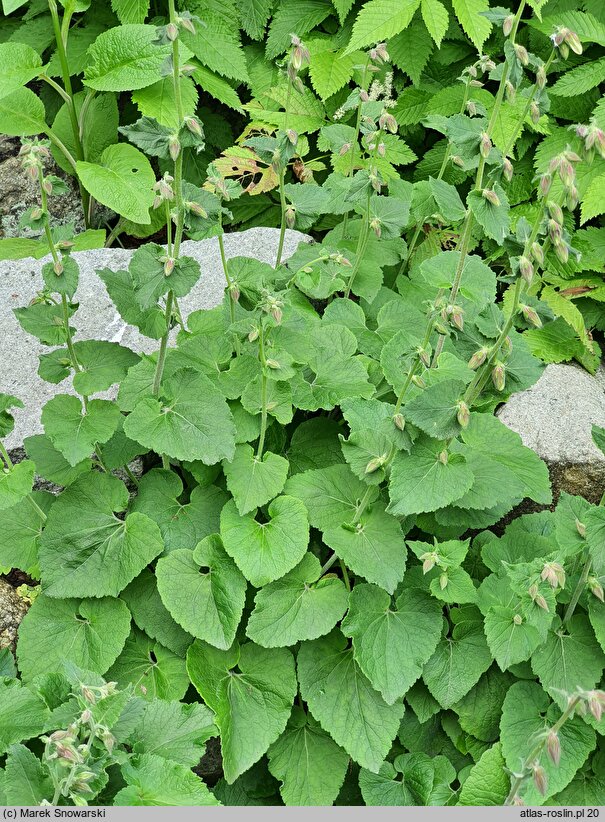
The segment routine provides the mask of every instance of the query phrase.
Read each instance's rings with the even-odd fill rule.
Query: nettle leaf
[[[323,468],[340,463],[344,461],[338,437],[341,427],[336,421],[323,417],[314,417],[302,422],[293,433],[287,453],[291,475],[314,469]]]
[[[138,402],[124,424],[124,431],[128,437],[161,454],[165,453],[176,459],[191,460],[199,459],[206,464],[213,464],[223,459],[232,460],[235,450],[235,428],[230,410],[222,394],[206,376],[188,367],[178,370],[162,384],[160,399],[145,397]]]
[[[605,655],[596,640],[588,618],[583,614],[575,614],[563,627],[557,619],[545,642],[532,656],[532,669],[540,681],[543,687],[560,706],[565,706],[568,694],[574,693],[578,687],[591,691],[600,680],[605,666]]]
[[[186,704],[154,700],[147,704],[136,730],[136,740],[132,751],[137,754],[146,753],[186,765],[192,768],[198,764],[205,751],[205,742],[217,734],[213,713],[206,706],[196,702]]]
[[[432,655],[441,637],[442,623],[442,612],[440,604],[419,589],[408,588],[398,597],[394,607],[389,595],[374,585],[356,584],[351,593],[349,611],[342,624],[342,630],[345,636],[352,638],[355,660],[375,688],[379,690],[387,703],[391,704],[404,695],[420,676],[424,665]]]
[[[111,5],[121,24],[139,24],[143,23],[149,11],[150,4],[150,0],[111,0]]]
[[[255,517],[256,512],[240,517],[233,500],[229,500],[221,512],[220,532],[226,551],[234,560],[246,578],[256,587],[260,587],[281,577],[296,566],[301,560],[307,549],[309,538],[309,523],[305,506],[300,500],[286,495],[275,498],[269,505],[267,510],[268,520],[260,523]]]
[[[65,343],[67,338],[64,320],[63,306],[56,304],[37,303],[33,305],[18,309],[14,309],[14,314],[24,331],[36,337],[45,345],[57,345]],[[69,306],[68,311],[70,318],[75,311],[75,306]],[[71,333],[75,332],[74,328],[70,327]]]
[[[489,10],[489,0],[452,0],[452,4],[457,18],[465,32],[479,51],[482,51],[482,47],[491,32],[492,24],[483,13]]]
[[[113,805],[144,806],[213,806],[221,804],[202,780],[189,767],[179,763],[170,761],[161,756],[147,753],[125,761],[121,766],[121,772],[127,786],[118,791],[113,800]]]
[[[170,50],[168,46],[159,46],[153,42],[156,38],[156,28],[150,25],[128,23],[110,29],[99,35],[88,51],[90,61],[85,71],[84,81],[86,85],[98,91],[110,91],[117,92],[143,88],[161,79],[161,67]]]
[[[536,682],[520,681],[511,686],[504,701],[501,722],[501,735],[502,751],[508,768],[513,772],[530,753],[535,735],[550,728],[560,717],[561,712],[556,705],[552,705],[548,696]],[[540,794],[531,780],[525,783],[520,793],[527,805],[541,805],[565,787],[584,763],[595,745],[595,732],[579,716],[567,720],[558,732],[561,749],[560,762],[556,765],[544,754],[539,761],[546,773],[547,781],[545,796]]]
[[[408,26],[420,4],[420,0],[370,0],[362,8],[355,21],[350,41],[345,54],[383,40],[387,40],[397,34]]]
[[[501,245],[510,232],[510,216],[508,200],[506,194],[500,185],[494,181],[491,190],[496,196],[493,202],[486,198],[481,191],[471,191],[467,198],[467,202],[476,220],[482,227],[486,235]]]
[[[436,44],[439,48],[447,30],[449,22],[449,15],[447,10],[440,0],[422,0],[421,5],[421,11],[423,19],[428,30]]]
[[[215,713],[215,720],[221,732],[221,746],[225,779],[230,785],[260,758],[285,729],[297,691],[296,677],[293,657],[287,649],[265,649],[249,642],[241,646],[236,643],[230,650],[220,651],[198,640],[190,648],[187,655],[187,669],[192,682],[204,700]]]
[[[30,460],[24,460],[11,467],[7,467],[3,466],[0,470],[0,510],[4,510],[17,504],[27,496],[31,491],[33,487],[35,471],[35,464]]]
[[[164,541],[165,552],[196,546],[204,538],[219,531],[220,513],[228,498],[225,492],[213,485],[203,487],[197,486],[191,491],[188,503],[180,502],[183,492],[183,482],[173,470],[153,469],[141,478],[137,495],[132,504],[132,509],[148,516],[158,524]]]
[[[131,612],[135,624],[152,639],[154,639],[177,655],[184,657],[187,649],[193,641],[193,637],[181,628],[174,620],[164,605],[157,589],[156,575],[147,568],[121,592],[120,596],[127,604]]]
[[[49,710],[41,698],[25,687],[16,679],[0,679],[0,753],[4,754],[13,743],[17,743],[37,736],[44,730],[45,724],[49,716]]]
[[[132,99],[143,116],[143,120],[154,119],[163,127],[168,127],[171,134],[177,133],[183,148],[196,146],[203,147],[203,141],[196,135],[185,129],[179,120],[175,96],[175,88],[174,79],[172,73],[157,82],[133,92]],[[179,87],[183,117],[194,115],[198,101],[198,92],[192,77],[183,76],[179,77]],[[168,160],[170,156],[168,142],[165,138],[157,142],[154,146],[162,152],[154,155]],[[128,134],[128,139],[147,152],[126,130],[120,129],[121,133]],[[147,123],[151,132],[155,131],[154,125]],[[161,136],[156,131],[156,136]]]
[[[295,706],[285,731],[268,751],[269,770],[281,783],[280,792],[285,804],[291,806],[328,806],[333,804],[337,797],[344,781],[349,762],[349,757],[320,726],[310,714],[306,714],[302,708]]]
[[[24,678],[29,679],[44,673],[60,670],[64,660],[72,662],[79,667],[102,675],[118,657],[130,632],[130,612],[124,602],[107,597],[98,600],[54,599],[44,595],[39,595],[21,623],[17,653],[21,672]]]
[[[219,535],[212,535],[201,541],[194,550],[177,550],[159,560],[156,567],[157,584],[162,601],[174,619],[192,635],[226,651],[232,644],[243,612],[247,585],[244,577],[224,550]]]
[[[92,454],[97,443],[107,442],[118,427],[121,417],[120,411],[112,401],[97,399],[90,401],[85,410],[80,399],[71,395],[61,394],[48,401],[43,408],[41,417],[45,432],[55,448],[63,455],[68,463],[73,467]]]
[[[376,773],[386,756],[396,735],[404,709],[403,701],[388,705],[370,683],[354,660],[353,652],[340,632],[336,630],[326,637],[302,644],[298,653],[297,665],[301,694],[313,715],[338,744],[360,765]]]
[[[434,653],[424,667],[423,678],[429,690],[443,708],[450,708],[470,691],[492,663],[492,657],[483,632],[482,621],[469,621],[455,625],[450,636],[442,638]]]
[[[92,597],[115,596],[163,551],[163,544],[159,528],[152,520],[140,513],[131,513],[122,521],[113,513],[124,511],[128,503],[128,490],[120,480],[108,474],[90,473],[79,478],[62,493],[51,509],[40,543],[40,562],[45,594],[54,597]]]
[[[353,572],[378,585],[392,594],[404,575],[407,555],[403,532],[399,521],[387,512],[383,503],[377,502],[367,508],[357,523],[346,522],[338,527],[333,524],[325,529],[323,535],[324,541]]]
[[[482,677],[474,688],[453,707],[461,726],[465,732],[484,742],[492,742],[498,739],[502,706],[507,692],[514,680],[511,674],[500,672],[496,666],[492,665]]]
[[[407,806],[428,805],[433,786],[435,771],[432,759],[426,754],[418,752],[399,755],[395,759],[393,763],[384,762],[377,774],[364,769],[360,770],[359,783],[366,806]]]
[[[181,700],[189,686],[189,682],[184,659],[150,638],[140,630],[133,628],[120,655],[105,675],[106,681],[115,681],[120,689],[124,689],[131,683],[134,687],[134,694],[149,700],[160,699],[168,701]]]
[[[16,568],[35,576],[40,575],[37,569],[39,541],[44,525],[38,513],[33,507],[29,499],[25,499],[11,507],[2,511],[2,541],[0,545],[0,566],[8,568]],[[33,491],[31,497],[44,513],[48,513],[55,499],[54,495],[43,491]]]
[[[322,577],[320,561],[312,554],[306,553],[300,563],[290,572],[259,590],[255,597],[255,606],[249,618],[246,633],[254,642],[265,647],[276,647],[293,645],[300,641],[315,639],[330,632],[342,617],[348,606],[348,595],[343,582],[332,573]]]
[[[149,210],[153,204],[154,196],[152,189],[155,182],[155,175],[147,158],[135,147],[125,143],[108,146],[103,152],[98,163],[76,161],[76,171],[79,179],[86,190],[98,201],[128,220],[145,225],[150,224]]]
[[[393,462],[389,487],[390,503],[388,511],[394,515],[405,515],[433,511],[451,504],[461,497],[473,484],[474,476],[463,455],[445,452],[444,462],[440,459],[443,444],[424,436],[418,439],[414,444],[409,455],[398,451]]]
[[[253,448],[247,444],[236,445],[235,455],[232,461],[222,463],[228,488],[232,495],[240,515],[244,515],[256,508],[264,505],[274,498],[283,490],[288,474],[289,465],[288,460],[276,454],[266,451],[260,460],[256,455]]]

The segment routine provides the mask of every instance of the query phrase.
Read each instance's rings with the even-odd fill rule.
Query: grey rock
[[[14,316],[13,309],[27,305],[42,286],[41,268],[47,257],[40,260],[28,259],[0,263],[0,323],[3,333],[0,343],[0,392],[12,394],[23,400],[26,409],[15,411],[15,429],[4,443],[9,450],[20,448],[26,436],[41,432],[40,415],[43,405],[56,394],[72,392],[69,379],[55,386],[45,382],[37,374],[39,355],[51,350],[23,331]],[[73,254],[80,267],[80,283],[75,300],[81,304],[71,323],[78,330],[75,339],[101,339],[119,342],[139,352],[150,352],[157,349],[158,343],[139,334],[138,330],[125,324],[117,312],[95,270],[106,267],[116,270],[126,267],[133,251],[121,249],[98,249]],[[182,244],[182,253],[200,262],[202,273],[199,281],[187,296],[178,301],[184,318],[195,310],[212,308],[220,303],[223,298],[225,283],[217,238],[202,241],[187,241]],[[245,256],[274,264],[277,250],[279,230],[270,228],[255,228],[247,231],[224,235],[226,257]],[[286,231],[283,259],[290,257],[302,241],[311,242],[310,237],[297,231]]]
[[[24,600],[9,583],[0,578],[0,650],[7,648],[14,652],[15,648],[18,629],[20,624],[28,609],[28,606]]]
[[[556,496],[562,490],[585,497],[597,503],[605,490],[605,456],[594,444],[591,434],[592,424],[605,427],[605,370],[602,366],[594,377],[578,366],[563,364],[549,364],[537,383],[529,389],[514,395],[498,412],[500,420],[520,435],[524,444],[532,449],[548,464]]]

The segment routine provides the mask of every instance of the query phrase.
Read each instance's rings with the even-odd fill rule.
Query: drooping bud
[[[55,274],[59,276],[64,273],[64,268],[63,264],[61,260],[56,260],[53,265],[53,269]]]
[[[605,706],[605,691],[599,690],[594,690],[589,692],[588,705],[590,712],[598,723],[600,722],[603,714],[603,710]]]
[[[543,198],[547,197],[550,191],[552,183],[552,176],[549,172],[540,176],[539,189],[541,194]]]
[[[548,734],[546,744],[547,754],[555,766],[558,766],[561,758],[561,747],[559,737],[556,731],[551,730]]]
[[[286,225],[289,229],[293,229],[295,225],[296,221],[296,211],[293,205],[288,205],[285,211],[285,219]]]
[[[504,36],[507,37],[509,36],[512,30],[514,23],[515,18],[513,14],[506,16],[502,24],[502,28]]]
[[[509,81],[507,81],[505,86],[506,98],[509,103],[514,103],[516,98],[516,90],[514,85]]]
[[[577,55],[581,55],[583,50],[582,44],[578,36],[575,32],[570,30],[566,36],[565,41],[571,50]]]
[[[532,101],[530,105],[530,116],[532,123],[536,124],[540,121],[541,114],[539,106],[535,101]]]
[[[166,257],[164,261],[164,273],[166,277],[169,277],[172,273],[174,269],[176,261],[174,257]]]
[[[520,307],[523,315],[526,320],[532,325],[537,328],[542,328],[542,322],[539,316],[535,310],[530,306],[523,303]]]
[[[522,66],[527,66],[529,63],[529,55],[526,48],[522,45],[517,43],[514,46],[515,53],[518,59]]]
[[[536,240],[531,247],[531,253],[534,259],[538,265],[542,266],[544,263],[544,252],[542,247]]]
[[[419,376],[417,375],[413,375],[411,380],[414,385],[422,389],[426,389],[426,384],[424,380]]]
[[[397,122],[395,118],[391,113],[386,110],[384,110],[380,116],[378,123],[380,129],[384,131],[388,131],[394,134],[396,134],[398,130],[398,126]]]
[[[447,587],[449,581],[448,576],[446,572],[442,572],[444,573],[441,573],[439,579],[440,589],[443,590]]]
[[[470,411],[468,406],[462,399],[457,405],[457,420],[462,428],[467,428],[469,424],[470,420]]]
[[[423,561],[422,569],[424,574],[425,574],[431,571],[439,560],[439,557],[437,553],[433,551],[434,552],[427,552],[421,555],[419,559]]]
[[[41,219],[44,213],[44,212],[41,207],[36,207],[32,209],[30,216],[33,221],[36,221]]]
[[[229,294],[232,301],[236,303],[239,302],[240,294],[240,289],[237,283],[231,283],[229,290]]]
[[[256,327],[249,332],[248,337],[248,341],[250,342],[254,342],[259,336],[259,329]]]
[[[274,359],[270,358],[265,360],[265,363],[267,367],[273,370],[277,370],[281,367],[279,362]]]
[[[174,41],[178,39],[179,34],[177,26],[171,22],[166,25],[165,30],[166,35],[169,40]]]
[[[87,724],[92,718],[92,713],[89,709],[85,709],[82,713],[80,717],[80,721],[85,724]]]
[[[203,137],[203,132],[201,124],[197,117],[191,116],[187,116],[184,121],[187,128],[194,134],[199,137]]]
[[[558,587],[564,588],[566,576],[562,566],[556,562],[546,562],[541,573],[541,577],[542,581],[547,581],[554,590]]]
[[[581,537],[584,538],[586,537],[586,526],[583,522],[579,521],[576,517],[575,522],[576,530]]]
[[[562,234],[562,229],[560,224],[556,220],[549,219],[547,225],[548,232],[550,239],[553,244],[557,242],[560,238]]]
[[[485,361],[490,350],[484,347],[477,350],[471,357],[468,363],[469,368],[475,370],[481,366]]]
[[[521,615],[517,613],[513,616],[513,623],[518,626],[519,626],[523,623],[523,619]]]
[[[382,231],[381,226],[381,222],[378,217],[374,217],[369,223],[370,227],[374,232],[377,238],[380,239]]]
[[[546,73],[543,65],[538,68],[536,75],[536,85],[539,90],[541,90],[545,87],[547,78],[546,77]]]
[[[374,473],[377,470],[384,465],[388,457],[387,453],[382,455],[374,458],[369,461],[366,466],[365,471],[366,474]]]
[[[96,696],[92,690],[86,686],[82,686],[82,695],[85,701],[92,705],[95,705],[97,700]]]
[[[503,364],[498,361],[494,366],[492,370],[491,375],[492,382],[497,391],[503,391],[505,387],[505,381],[506,377],[505,372],[505,368]]]
[[[42,187],[47,194],[50,195],[52,194],[53,185],[52,184],[52,180],[48,178],[44,178],[42,182]]]
[[[426,368],[430,368],[431,360],[430,354],[427,350],[422,348],[423,347],[418,347],[416,352],[420,360],[425,366]]]
[[[464,167],[465,164],[463,158],[458,155],[453,155],[450,157],[451,163],[459,167]]]
[[[456,328],[461,331],[463,330],[464,326],[463,310],[461,306],[455,305],[451,306],[450,317],[450,321],[452,325]]]
[[[345,142],[341,147],[338,152],[338,156],[343,156],[348,153],[352,146],[351,142]]]
[[[501,203],[499,198],[493,189],[484,188],[482,192],[482,195],[488,202],[496,207],[500,206]]]
[[[445,448],[444,450],[443,450],[439,453],[438,458],[440,462],[444,465],[448,464],[449,457],[448,452]]]
[[[557,203],[553,201],[549,201],[547,204],[547,208],[551,218],[557,222],[558,224],[562,226],[564,221],[564,217],[563,212],[561,208]]]
[[[560,240],[556,240],[554,244],[555,253],[558,259],[564,264],[568,263],[569,255],[569,250],[567,244]]]
[[[208,213],[200,204],[195,201],[185,201],[184,206],[188,210],[197,216],[203,218],[208,218]]]
[[[405,426],[405,417],[399,412],[393,415],[393,422],[396,427],[401,431],[403,431]]]
[[[482,132],[480,136],[480,153],[485,160],[488,156],[492,148],[492,142],[489,136],[486,132]]]
[[[181,147],[180,142],[177,135],[172,135],[169,140],[168,149],[169,147],[169,153],[172,160],[176,161],[180,153]]]
[[[506,180],[509,182],[512,180],[514,172],[513,164],[511,162],[509,158],[503,158],[503,174]]]
[[[476,116],[477,112],[477,108],[475,102],[471,100],[466,103],[466,108],[468,112],[471,117]]]
[[[183,16],[178,18],[178,24],[186,30],[192,34],[196,34],[196,30],[193,22],[190,17]]]
[[[605,597],[603,588],[599,581],[596,577],[592,576],[587,580],[587,584],[590,591],[600,602],[605,602]]]
[[[519,267],[520,273],[524,280],[530,285],[534,275],[534,268],[532,262],[525,256],[521,256],[519,259]]]
[[[533,779],[535,786],[539,793],[543,796],[546,794],[548,783],[547,776],[545,771],[543,767],[536,763],[533,767]]]

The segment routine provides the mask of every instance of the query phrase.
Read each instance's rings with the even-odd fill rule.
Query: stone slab
[[[569,493],[580,494],[598,503],[605,488],[605,456],[594,444],[591,433],[593,423],[605,428],[605,370],[602,366],[594,377],[579,366],[564,364],[549,364],[536,384],[529,389],[514,395],[498,412],[499,419],[520,435],[524,443],[548,463],[555,491],[564,490]]]
[[[40,415],[43,406],[54,394],[72,392],[69,379],[55,386],[41,380],[37,373],[39,355],[51,350],[22,330],[13,313],[13,309],[27,305],[43,285],[41,267],[49,258],[38,260],[29,258],[0,263],[0,326],[2,333],[0,340],[0,392],[19,396],[27,407],[15,411],[15,429],[5,442],[9,450],[20,448],[25,437],[41,432]],[[74,300],[81,304],[71,323],[78,329],[75,339],[101,339],[119,342],[139,352],[156,350],[158,342],[142,336],[134,327],[125,324],[112,303],[101,280],[95,274],[96,269],[107,267],[116,270],[126,268],[133,251],[116,248],[86,251],[73,254],[80,267],[80,283]],[[178,300],[184,318],[195,310],[212,308],[220,303],[223,298],[225,283],[217,238],[202,241],[184,241],[181,252],[196,259],[200,264],[202,273],[198,283],[186,297]],[[226,257],[248,256],[274,265],[277,251],[279,231],[273,228],[254,228],[246,231],[226,234],[224,240]],[[290,257],[302,241],[311,242],[310,236],[288,229],[285,239],[283,259]]]

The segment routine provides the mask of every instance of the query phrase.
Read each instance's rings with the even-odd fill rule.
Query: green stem
[[[45,132],[48,137],[56,146],[61,152],[65,157],[74,170],[74,174],[76,171],[76,160],[64,144],[53,131],[48,127]]]
[[[562,625],[566,625],[570,620],[573,615],[579,600],[585,588],[590,573],[592,562],[592,558],[586,551],[586,556],[580,577],[575,588],[562,621]]]
[[[124,465],[123,469],[126,475],[135,487],[139,487],[139,482],[138,480],[128,466],[129,465]]]
[[[346,174],[347,179],[353,174],[355,163],[355,155],[358,148],[361,129],[362,100],[360,100],[357,107],[355,131],[355,136],[351,148],[351,160],[349,168]],[[366,91],[367,75],[370,62],[370,57],[368,56],[363,70],[360,89]],[[345,211],[342,226],[342,233],[343,239],[346,238],[348,225],[349,211]]]
[[[174,297],[172,290],[168,292],[166,300],[165,315],[166,331],[161,339],[153,385],[152,393],[155,397],[159,396],[162,377],[165,364],[172,312],[173,301]]]
[[[533,748],[528,755],[523,764],[521,773],[512,781],[511,787],[508,795],[505,800],[504,805],[508,806],[512,805],[523,783],[527,778],[529,769],[542,753],[544,747],[546,743],[547,736],[545,734]],[[550,732],[557,734],[568,719],[572,716],[575,709],[581,698],[580,695],[570,699],[565,710],[557,722],[551,727]]]
[[[120,218],[108,236],[105,243],[105,247],[109,248],[117,237],[123,232],[124,228],[124,221]]]
[[[183,150],[181,147],[175,162],[174,187],[177,215],[173,254],[175,258],[179,256],[184,224],[184,210],[182,190],[182,178]],[[184,113],[182,101],[180,81],[180,65],[179,42],[178,36],[172,43],[173,81],[176,111],[179,130],[184,125]],[[177,26],[174,0],[168,0],[170,22]]]
[[[167,253],[169,257],[172,257],[172,223],[170,207],[169,201],[165,200],[164,202],[166,218],[167,247]]]
[[[72,102],[71,98],[65,91],[62,87],[51,78],[44,74],[40,74],[37,79],[44,81],[57,92],[68,106],[71,106]]]
[[[46,523],[47,517],[43,510],[40,508],[33,498],[31,494],[27,494],[26,498],[43,523]],[[8,469],[12,469],[14,465],[7,450],[2,442],[0,442],[0,454],[4,460]]]
[[[276,268],[280,265],[282,257],[285,238],[286,222],[286,212],[287,206],[285,192],[285,167],[281,167],[279,175],[279,188],[281,212],[280,232],[275,266]],[[292,87],[292,81],[288,75],[288,80],[285,105],[284,131],[287,132],[288,128],[289,109]]]
[[[370,224],[370,204],[372,188],[368,187],[366,206],[366,212],[361,225],[357,246],[355,252],[355,261],[350,274],[344,294],[345,299],[349,297],[355,279],[359,270],[369,241]]]
[[[533,100],[538,87],[537,83],[535,83],[531,92],[528,97],[522,114],[514,129],[508,144],[503,152],[503,156],[509,156],[515,144],[520,132],[523,128]],[[544,72],[547,72],[556,56],[556,48],[553,48],[544,66]]]
[[[347,567],[343,560],[339,560],[340,565],[345,586],[346,589],[349,593],[351,590],[351,586]]]
[[[267,406],[267,387],[268,380],[266,374],[266,359],[264,349],[264,329],[261,322],[259,333],[259,357],[262,369],[261,384],[261,427],[256,457],[257,461],[262,458],[265,440],[268,419]]]

